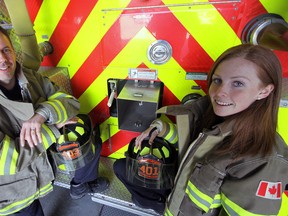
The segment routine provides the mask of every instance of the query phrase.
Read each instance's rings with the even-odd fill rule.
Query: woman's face
[[[235,59],[226,60],[219,64],[214,73],[212,77],[212,82],[209,88],[209,93],[214,111],[216,115],[223,117],[232,115],[240,112],[244,110],[250,106],[255,100],[260,100],[268,96],[273,89],[272,83],[265,87],[260,80],[257,75],[258,74],[257,69],[258,66],[251,62],[247,60],[240,58],[233,58]]]

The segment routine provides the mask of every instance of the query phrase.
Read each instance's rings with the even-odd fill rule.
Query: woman
[[[287,175],[288,169],[288,154],[287,145],[276,131],[278,111],[281,91],[281,80],[282,74],[280,62],[274,53],[270,50],[260,46],[246,44],[233,47],[224,52],[215,62],[209,74],[208,79],[209,94],[192,103],[186,105],[163,107],[158,113],[164,113],[168,115],[185,116],[187,124],[181,122],[181,118],[177,118],[180,158],[181,162],[175,180],[175,184],[166,204],[165,215],[268,215],[277,215],[281,202],[281,196],[288,181]],[[153,128],[157,128],[149,139],[153,142],[154,137],[166,134],[174,128],[157,118],[147,130],[137,137],[135,144],[139,146]],[[185,134],[185,127],[189,129],[189,135]]]

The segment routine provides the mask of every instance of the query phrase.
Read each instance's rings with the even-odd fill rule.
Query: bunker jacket
[[[0,189],[1,193],[0,200],[0,215],[7,215],[16,212],[32,203],[36,199],[48,193],[52,189],[51,182],[54,178],[53,172],[50,165],[47,157],[46,150],[51,144],[55,143],[60,133],[54,124],[64,122],[78,114],[79,110],[79,103],[74,97],[63,92],[46,78],[29,69],[17,70],[17,75],[22,92],[22,96],[26,102],[18,102],[7,99],[4,94],[0,91]],[[47,119],[46,123],[42,125],[42,138],[43,142],[31,149],[26,143],[25,147],[21,147],[19,143],[19,136],[23,122],[31,118],[36,113],[38,113]]]
[[[230,155],[218,157],[214,154],[211,154],[220,144],[227,141],[232,132],[233,121],[225,125],[222,123],[218,125],[214,126],[212,130],[204,130],[194,140],[195,134],[195,130],[201,121],[202,117],[210,102],[206,96],[190,104],[184,105],[163,107],[157,112],[176,116],[178,130],[180,159],[180,163],[172,191],[168,199],[164,215],[168,216],[173,215],[207,215],[212,216],[237,215],[242,216],[279,215],[281,202],[288,180],[288,149],[286,144],[278,133],[276,138],[277,146],[270,155],[263,157],[259,155],[237,159],[233,160]],[[168,129],[174,129],[162,121],[158,119],[152,124],[157,125],[162,125],[162,129],[160,135],[167,134],[173,134]]]

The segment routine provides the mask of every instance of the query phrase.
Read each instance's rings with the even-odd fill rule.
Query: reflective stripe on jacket
[[[5,100],[5,104],[0,103],[0,188],[1,192],[0,201],[0,215],[7,215],[25,208],[35,200],[51,191],[52,187],[51,182],[54,178],[53,171],[48,160],[46,150],[51,144],[55,143],[60,133],[54,124],[64,122],[79,113],[79,103],[74,97],[63,92],[46,78],[36,72],[24,68],[23,71],[18,69],[17,73],[20,86],[22,91],[22,95],[26,102],[17,102],[8,100],[0,90],[1,100]],[[42,125],[42,138],[43,142],[32,149],[28,145],[25,147],[20,147],[19,140],[19,136],[21,129],[22,123],[33,116],[35,112],[43,116],[47,119],[46,123]]]
[[[259,155],[251,157],[247,157],[234,161],[228,156],[215,157],[206,157],[220,144],[226,141],[231,132],[233,125],[233,121],[226,125],[222,124],[216,125],[211,131],[204,131],[195,139],[195,130],[201,120],[204,111],[210,103],[207,96],[199,99],[191,104],[168,107],[161,108],[158,112],[176,116],[178,129],[179,147],[183,154],[175,181],[174,187],[168,199],[167,207],[165,211],[165,215],[194,215],[192,216],[205,215],[211,216],[238,215],[252,216],[261,215],[277,215],[279,211],[281,202],[281,196],[288,181],[286,173],[288,173],[288,150],[287,146],[281,137],[277,133],[277,147],[269,156],[263,157]],[[188,127],[190,134],[183,134]],[[177,116],[183,116],[177,120]],[[184,123],[178,120],[184,119]],[[191,144],[190,145],[190,140],[194,140]],[[179,126],[184,128],[182,131]]]

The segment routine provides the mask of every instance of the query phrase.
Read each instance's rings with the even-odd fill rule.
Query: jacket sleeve
[[[47,119],[46,123],[50,125],[53,124],[62,123],[77,115],[79,113],[80,105],[79,101],[73,96],[68,94],[59,87],[52,82],[47,77],[43,77],[41,74],[35,73],[35,76],[42,89],[41,89],[45,95],[45,100],[38,102],[37,101],[38,107],[35,107],[35,112],[43,116]],[[31,94],[34,92],[30,90]],[[35,88],[34,91],[35,93]]]
[[[41,132],[42,134],[42,140],[44,141],[33,148],[31,148],[27,145],[20,147],[20,140],[18,136],[14,139],[1,131],[0,132],[0,175],[12,175],[24,169],[30,165],[34,160],[36,158],[43,154],[48,149],[50,145],[56,142],[56,138],[59,137],[60,133],[55,126],[48,126],[43,123]]]
[[[159,119],[155,119],[151,124],[150,127],[156,127],[159,133],[158,136],[163,138],[172,144],[176,144],[178,142],[178,138],[176,125],[170,122]]]

